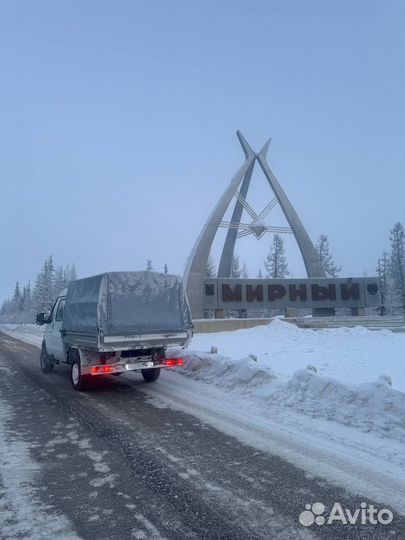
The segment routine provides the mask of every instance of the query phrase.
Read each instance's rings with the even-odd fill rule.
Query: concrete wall
[[[376,330],[387,329],[396,332],[405,332],[404,318],[399,316],[386,317],[378,316],[352,317],[349,316],[345,317],[333,317],[329,318],[323,317],[319,318],[313,317],[301,317],[283,318],[282,321],[294,324],[301,328],[309,328],[314,329],[362,326],[371,330]],[[250,328],[258,326],[267,325],[274,319],[269,318],[261,319],[250,319],[201,319],[193,320],[195,334],[227,331],[231,331]]]
[[[255,327],[257,326],[266,325],[270,323],[272,319],[249,319],[201,319],[193,320],[194,328],[194,333],[204,333],[215,332],[230,331]]]

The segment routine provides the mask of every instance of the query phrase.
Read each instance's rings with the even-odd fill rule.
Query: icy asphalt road
[[[336,501],[349,508],[359,508],[362,501],[373,502],[352,495],[320,478],[312,477],[280,458],[245,445],[202,422],[190,414],[163,407],[148,396],[148,385],[140,379],[105,378],[86,393],[74,392],[70,386],[68,366],[57,366],[54,373],[46,375],[39,371],[39,349],[0,333],[0,538],[81,538],[85,539],[168,538],[224,539],[273,538],[404,538],[405,519],[395,514],[391,525],[333,525],[305,528],[300,525],[298,517],[307,503],[321,501],[329,508]],[[159,387],[159,381],[153,385],[153,395]]]

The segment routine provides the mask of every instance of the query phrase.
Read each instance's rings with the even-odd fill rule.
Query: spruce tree
[[[319,239],[315,247],[319,259],[327,277],[337,277],[342,267],[336,265],[330,252],[329,242],[327,236],[322,234]]]
[[[390,233],[391,248],[390,263],[390,284],[392,288],[392,293],[394,304],[393,309],[398,312],[403,312],[405,308],[405,291],[404,287],[405,277],[405,237],[403,225],[399,222],[397,222],[392,229]]]
[[[378,260],[376,269],[379,280],[379,284],[381,296],[382,306],[382,314],[384,314],[386,307],[388,295],[389,278],[390,270],[390,259],[388,253],[384,251],[382,257]]]
[[[65,270],[60,266],[55,270],[52,256],[49,256],[45,261],[36,279],[34,288],[32,290],[30,282],[21,289],[19,282],[16,283],[12,299],[4,301],[0,310],[1,315],[7,317],[6,322],[32,322],[35,313],[42,312],[49,313],[53,305],[57,295],[66,287],[69,281],[68,277],[76,279],[76,271],[74,265],[66,265]]]
[[[45,276],[47,272],[48,261],[46,260],[41,270],[38,274],[35,281],[33,296],[35,310],[38,312],[46,312],[45,289]]]
[[[273,279],[284,278],[289,275],[288,266],[285,254],[284,247],[284,242],[282,238],[279,234],[275,234],[273,238],[273,242],[269,252],[264,263],[265,268],[267,272],[266,278]]]
[[[21,307],[21,311],[23,311],[27,310],[27,287],[25,286],[23,286],[22,294]]]
[[[18,312],[22,311],[23,306],[23,302],[21,290],[19,284],[18,280],[15,286],[13,300],[13,310],[14,312]]]
[[[56,268],[54,276],[54,300],[58,296],[63,289],[67,288],[70,282],[77,279],[75,264],[66,264],[63,268],[61,264]]]
[[[50,311],[53,305],[56,296],[55,293],[55,269],[52,254],[48,258],[47,271],[45,275],[45,298],[48,309]]]
[[[31,312],[32,308],[32,296],[31,285],[30,281],[29,281],[25,289],[26,290],[26,294],[24,306],[24,311],[28,312],[27,313]]]
[[[34,294],[34,304],[37,312],[48,312],[51,310],[54,300],[55,276],[55,272],[52,254],[45,261],[43,266],[36,280]]]

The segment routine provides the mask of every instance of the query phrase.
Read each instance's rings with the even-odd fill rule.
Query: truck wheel
[[[74,389],[78,391],[82,391],[87,389],[89,380],[89,375],[82,375],[81,370],[80,359],[75,355],[71,363],[71,383]]]
[[[54,367],[54,363],[52,359],[48,354],[47,352],[45,343],[43,341],[42,345],[40,357],[40,363],[41,371],[44,373],[49,373],[53,371]]]
[[[159,368],[152,368],[150,369],[145,369],[141,370],[143,378],[144,378],[145,382],[153,382],[157,380],[159,378],[161,369]]]

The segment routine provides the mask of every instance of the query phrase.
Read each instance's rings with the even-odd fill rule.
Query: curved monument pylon
[[[259,239],[267,232],[290,233],[294,234],[303,259],[308,278],[319,278],[326,277],[314,246],[306,230],[281,186],[267,163],[266,156],[271,140],[267,141],[258,154],[254,152],[241,133],[237,130],[237,135],[245,155],[245,161],[235,175],[219,200],[201,231],[189,256],[185,270],[184,279],[192,313],[194,319],[203,318],[204,314],[203,306],[204,284],[207,263],[212,244],[219,227],[226,227],[228,230],[218,270],[218,277],[230,277],[235,244],[238,238],[251,234]],[[251,208],[246,199],[254,167],[256,161],[259,164],[274,194],[272,201],[258,214]],[[264,218],[278,202],[290,227],[276,227],[266,226]],[[236,201],[230,222],[222,221],[225,214],[234,196]],[[252,219],[251,223],[247,224],[241,223],[242,212],[245,209]]]

